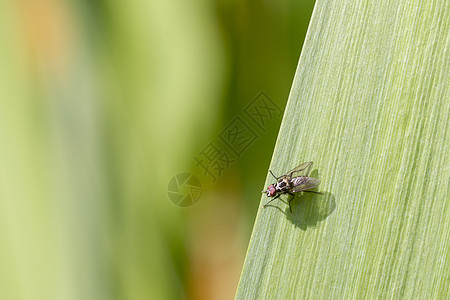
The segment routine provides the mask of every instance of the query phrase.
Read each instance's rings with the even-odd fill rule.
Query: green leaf
[[[450,158],[449,117],[450,113],[449,76],[449,1],[328,1],[318,0],[316,5],[292,87],[270,169],[278,176],[305,161],[314,161],[313,175],[322,181],[317,190],[326,194],[299,193],[293,201],[293,215],[286,202],[289,198],[283,196],[264,208],[259,209],[237,292],[237,298],[299,299],[440,298],[450,298]],[[268,175],[265,187],[275,180]],[[263,194],[261,204],[268,200]]]

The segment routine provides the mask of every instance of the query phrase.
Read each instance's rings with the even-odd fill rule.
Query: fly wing
[[[298,177],[291,180],[294,186],[292,189],[292,192],[298,192],[314,188],[320,184],[320,180],[315,178],[309,177]]]
[[[307,177],[312,166],[313,162],[306,162],[301,164],[287,173],[287,174],[284,176],[289,178],[300,177]]]

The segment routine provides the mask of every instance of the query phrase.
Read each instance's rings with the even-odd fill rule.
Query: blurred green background
[[[281,115],[271,120],[263,130],[255,129],[258,138],[216,181],[206,180],[194,160],[210,141],[215,141],[224,128],[263,90],[283,112],[315,1],[181,1],[107,1],[7,0],[0,3],[0,299],[229,299],[234,297],[255,215],[281,120]],[[181,172],[198,173],[204,189],[200,201],[187,208],[179,208],[170,201],[167,194],[168,181]]]

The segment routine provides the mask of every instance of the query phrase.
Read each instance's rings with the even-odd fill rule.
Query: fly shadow
[[[276,208],[285,214],[286,218],[297,227],[305,231],[309,227],[313,228],[318,226],[319,222],[324,220],[335,210],[336,206],[335,196],[332,193],[321,191],[322,194],[318,194],[317,187],[312,190],[314,192],[308,192],[296,193],[295,198],[293,198],[291,204],[294,213],[290,213],[288,201],[280,200],[286,203],[287,205],[284,211],[276,205],[268,205]],[[314,170],[310,176],[318,179],[318,171]]]
[[[297,195],[298,199],[293,199],[293,213],[291,214],[288,207],[285,212],[287,219],[300,229],[305,230],[309,227],[317,227],[319,223],[327,218],[334,211],[336,207],[335,196],[328,192],[322,192],[322,195],[318,194],[307,193],[303,193],[303,195]]]

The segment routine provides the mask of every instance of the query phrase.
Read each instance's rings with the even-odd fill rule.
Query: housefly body
[[[288,194],[291,196],[288,203],[289,203],[290,212],[292,213],[291,201],[295,197],[295,193],[304,191],[307,192],[322,193],[314,191],[308,191],[311,189],[319,185],[321,180],[314,178],[308,176],[313,163],[314,162],[306,162],[301,164],[287,173],[278,177],[276,176],[269,170],[270,174],[278,181],[268,186],[267,190],[261,192],[266,193],[268,197],[272,198],[267,203],[263,205],[263,209],[271,202],[279,197],[283,194]]]

